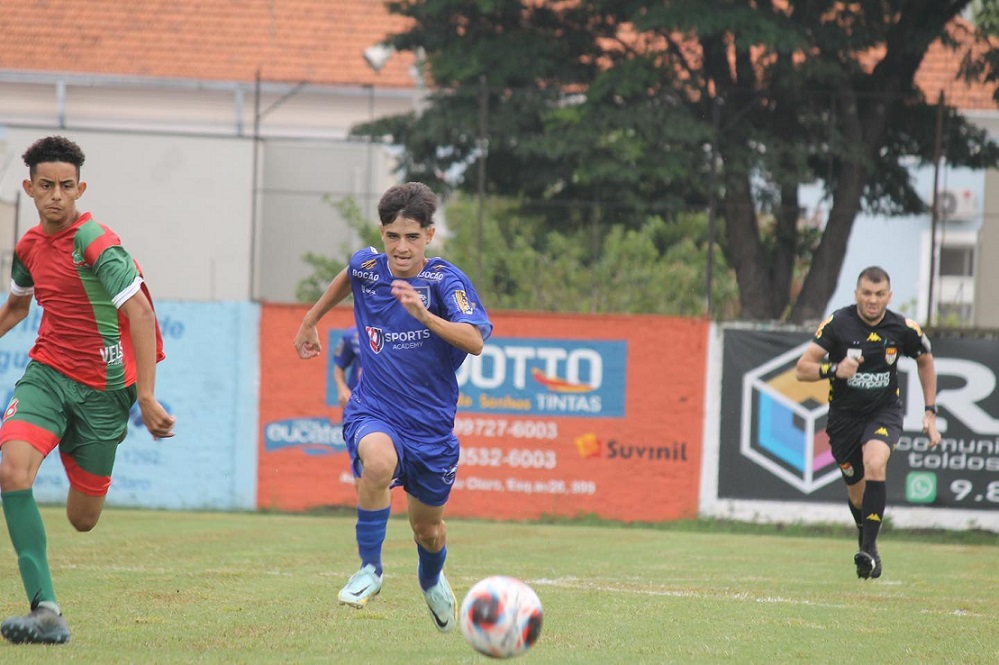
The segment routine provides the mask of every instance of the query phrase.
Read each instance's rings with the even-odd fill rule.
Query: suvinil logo
[[[575,438],[574,442],[578,453],[583,459],[601,458],[609,460],[637,460],[650,463],[659,462],[684,462],[688,461],[686,442],[674,441],[670,444],[663,443],[643,444],[624,443],[611,438],[605,443],[593,433],[587,433]]]

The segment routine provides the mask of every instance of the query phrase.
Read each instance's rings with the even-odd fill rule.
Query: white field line
[[[596,591],[612,593],[628,593],[638,595],[701,599],[748,601],[752,602],[797,605],[845,609],[852,608],[848,605],[840,604],[817,603],[809,600],[787,598],[778,596],[756,596],[743,592],[732,593],[695,591],[682,589],[655,588],[647,585],[637,586],[601,584],[573,577],[565,577],[553,579],[545,578],[527,581],[529,585],[546,586],[587,591]]]
[[[614,593],[627,593],[637,595],[712,600],[742,601],[756,603],[777,604],[851,610],[856,609],[856,605],[837,603],[816,602],[811,600],[778,596],[758,596],[744,592],[709,592],[680,589],[656,588],[647,585],[635,586],[620,584],[609,584],[591,581],[573,577],[551,578],[524,580],[530,585],[555,587],[565,589]],[[935,611],[924,609],[920,613],[947,616],[981,617],[985,615],[961,609]],[[875,583],[866,582],[872,587],[890,585],[896,586],[901,583],[883,581]],[[866,611],[883,608],[865,603]]]

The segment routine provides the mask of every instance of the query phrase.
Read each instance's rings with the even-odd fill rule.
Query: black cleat
[[[7,618],[0,626],[0,634],[7,640],[16,644],[28,643],[39,644],[63,644],[69,642],[70,636],[68,625],[64,617],[48,608],[33,605],[31,612],[27,615]]]
[[[874,566],[871,572],[870,576],[873,580],[881,577],[882,571],[882,562],[878,552],[876,546],[872,548],[871,556],[874,560]]]
[[[855,554],[854,559],[858,578],[865,579],[871,578],[877,566],[875,559],[871,554],[861,550]],[[880,569],[877,574],[880,575]]]

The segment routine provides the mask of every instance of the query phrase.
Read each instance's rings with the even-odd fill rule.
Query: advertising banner
[[[812,334],[728,329],[724,333],[718,485],[718,498],[845,503],[846,493],[837,464],[833,461],[825,431],[828,381],[805,383],[795,379],[795,364],[812,338]],[[930,450],[927,436],[922,433],[923,397],[914,359],[900,357],[898,367],[904,410],[903,433],[888,465],[887,489],[889,505],[993,511],[999,507],[999,397],[996,387],[999,368],[999,347],[992,340],[943,338],[932,340],[938,383],[938,428],[943,438],[940,445]]]
[[[702,321],[662,317],[551,315],[501,312],[490,314],[496,328],[480,356],[470,356],[457,372],[460,394],[455,429],[461,443],[459,469],[448,507],[448,515],[503,519],[525,519],[548,515],[576,516],[582,514],[631,521],[656,521],[695,517],[697,513],[708,324]],[[306,307],[264,305],[261,318],[261,384],[258,507],[291,510],[355,505],[353,481],[342,437],[342,412],[335,401],[330,355],[344,329],[352,325],[352,312],[344,307],[333,310],[322,320],[320,336],[324,343],[322,360],[300,361],[291,344]],[[393,494],[394,509],[404,510],[405,495],[398,489]]]
[[[167,358],[157,366],[156,397],[177,420],[174,438],[155,441],[144,425],[138,407],[133,405],[127,438],[118,446],[107,505],[163,509],[222,510],[246,510],[256,508],[255,460],[258,307],[251,303],[227,302],[199,303],[155,301]],[[6,406],[15,386],[29,360],[28,353],[37,335],[42,310],[33,303],[30,316],[0,339],[0,393]],[[59,453],[53,452],[42,463],[34,484],[34,493],[39,502],[64,504],[69,486]]]

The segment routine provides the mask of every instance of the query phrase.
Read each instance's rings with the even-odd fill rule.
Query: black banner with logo
[[[806,383],[795,380],[794,366],[813,336],[800,332],[729,330],[724,331],[718,487],[718,499],[730,499],[845,502],[846,492],[840,473],[830,453],[825,428],[828,381]],[[999,509],[999,345],[989,339],[932,339],[938,383],[938,427],[943,438],[940,446],[929,450],[927,437],[921,432],[924,403],[914,361],[908,358],[899,359],[899,380],[904,407],[903,433],[888,466],[887,488],[889,505],[992,510]]]

